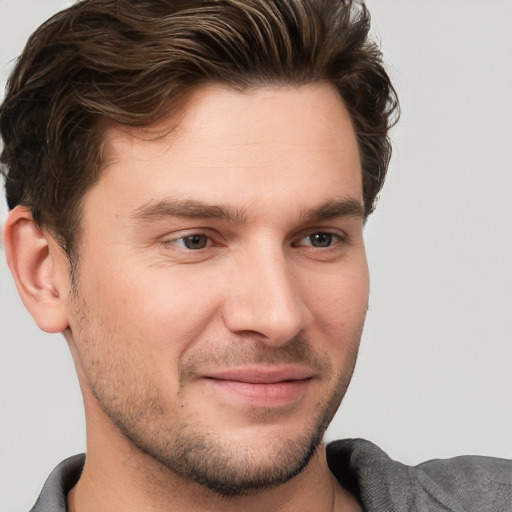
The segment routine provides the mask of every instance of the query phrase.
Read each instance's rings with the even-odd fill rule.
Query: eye
[[[341,237],[333,233],[325,232],[319,232],[308,235],[300,240],[296,245],[301,246],[310,246],[316,248],[327,248],[341,241]]]
[[[193,235],[184,236],[176,239],[172,241],[172,243],[186,249],[193,250],[199,250],[204,248],[209,245],[209,237],[205,235],[199,234],[191,234]]]

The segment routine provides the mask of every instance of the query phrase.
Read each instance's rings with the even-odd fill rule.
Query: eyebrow
[[[247,215],[243,210],[227,206],[213,205],[190,199],[185,200],[167,198],[155,201],[151,201],[142,205],[133,212],[132,218],[143,223],[153,222],[168,217],[177,217],[193,219],[213,219],[236,224],[242,224],[247,221]],[[306,222],[343,217],[350,217],[365,218],[364,208],[361,202],[353,198],[342,198],[327,201],[311,209],[303,210],[301,218]]]
[[[322,220],[341,217],[354,217],[364,219],[366,215],[363,204],[359,201],[353,198],[341,198],[339,199],[331,200],[321,204],[309,211],[305,211],[305,217],[308,222],[318,220]]]
[[[164,199],[156,201],[151,201],[136,209],[132,215],[135,220],[143,222],[150,222],[169,217],[177,217],[195,219],[214,219],[237,224],[245,222],[246,216],[244,212],[240,209],[217,205],[211,205],[195,200],[189,200]]]

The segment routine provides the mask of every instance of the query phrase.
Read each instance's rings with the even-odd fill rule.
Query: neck
[[[120,447],[95,445],[96,449],[89,449],[81,479],[68,495],[68,512],[114,511],[133,512],[137,511],[160,512],[175,510],[222,512],[246,511],[251,512],[272,510],[276,512],[308,512],[357,511],[361,510],[353,496],[340,486],[328,469],[324,446],[320,446],[307,466],[300,474],[284,484],[272,488],[255,491],[241,496],[227,497],[221,496],[198,484],[184,479],[148,456],[133,448],[126,450]]]

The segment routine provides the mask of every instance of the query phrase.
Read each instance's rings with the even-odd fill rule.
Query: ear
[[[69,288],[69,273],[67,269],[67,259],[63,252],[51,238],[46,236],[36,225],[28,208],[21,206],[17,206],[10,212],[4,225],[3,238],[7,262],[14,279],[19,294],[24,304],[42,331],[54,333],[63,331],[68,327],[66,302]]]

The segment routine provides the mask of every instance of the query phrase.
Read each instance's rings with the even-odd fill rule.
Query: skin
[[[364,246],[361,166],[355,135],[346,110],[336,91],[329,86],[311,85],[298,88],[268,87],[242,93],[219,87],[205,87],[192,94],[179,120],[171,115],[149,129],[131,129],[110,123],[105,132],[105,171],[99,182],[84,196],[78,266],[71,281],[67,261],[52,237],[35,229],[26,209],[12,212],[5,235],[6,246],[37,247],[25,273],[13,269],[22,297],[43,329],[64,332],[74,358],[85,403],[87,426],[87,458],[82,477],[68,497],[69,509],[81,512],[96,510],[287,510],[302,511],[359,510],[354,498],[337,483],[328,470],[321,437],[344,394],[354,367],[368,301],[368,273]],[[12,269],[23,250],[8,249]]]

